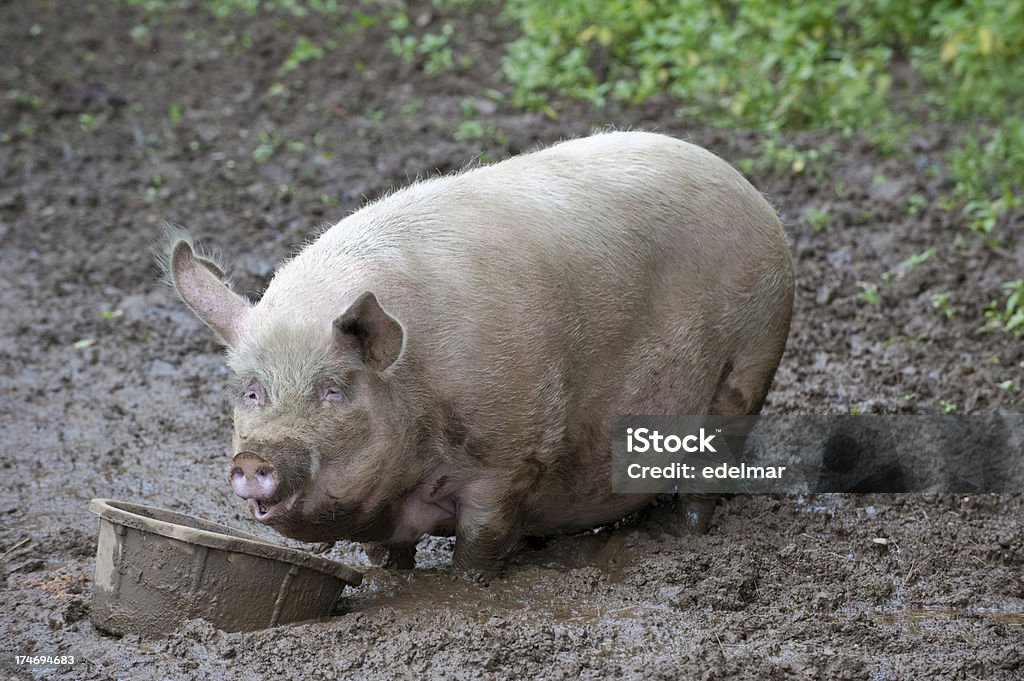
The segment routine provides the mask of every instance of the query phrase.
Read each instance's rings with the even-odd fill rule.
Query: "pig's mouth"
[[[249,500],[253,515],[257,521],[264,524],[268,523],[278,516],[288,511],[293,507],[299,496],[299,492],[297,491],[287,497],[277,501],[266,499],[253,498]]]

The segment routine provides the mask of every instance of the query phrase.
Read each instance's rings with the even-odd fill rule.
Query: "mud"
[[[508,88],[497,78],[501,42],[512,30],[488,15],[443,15],[427,3],[411,9],[415,32],[435,31],[451,20],[454,50],[474,61],[433,77],[424,73],[424,57],[405,62],[388,52],[386,21],[354,30],[354,16],[217,20],[198,9],[167,15],[112,3],[40,3],[21,0],[0,4],[2,123],[0,143],[0,402],[2,470],[0,481],[0,630],[2,674],[16,678],[122,679],[337,678],[737,678],[1016,679],[1024,675],[1024,501],[1020,495],[893,495],[738,496],[722,501],[707,536],[677,537],[671,509],[658,506],[613,528],[550,541],[519,556],[504,578],[479,587],[452,576],[450,540],[426,540],[415,572],[371,569],[359,548],[340,542],[328,555],[366,571],[364,585],[345,594],[332,621],[228,635],[197,619],[162,640],[104,636],[89,621],[98,521],[86,508],[92,497],[116,498],[200,516],[268,537],[224,483],[230,429],[222,357],[209,335],[160,283],[148,252],[165,220],[185,225],[233,261],[236,289],[257,296],[276,265],[314,232],[382,193],[415,178],[501,157],[607,125],[661,130],[707,146],[735,164],[758,156],[764,136],[698,126],[675,117],[671,101],[596,110],[556,100],[558,116],[520,111],[482,96],[484,88]],[[1024,269],[1021,214],[1011,216],[997,245],[966,234],[936,202],[949,189],[940,164],[952,131],[933,125],[916,131],[905,154],[883,155],[857,135],[841,138],[812,133],[771,138],[776,144],[823,151],[818,163],[748,166],[748,176],[777,205],[791,232],[798,287],[793,333],[765,413],[1021,412],[1024,396],[1001,383],[1024,384],[1022,343],[1002,334],[980,334],[981,308]],[[300,35],[334,48],[288,72],[278,71]],[[12,667],[14,655],[75,655],[74,666]],[[952,319],[933,307],[932,294],[947,292]],[[858,282],[878,285],[877,302],[867,301]],[[932,247],[935,253],[913,267],[907,259]]]

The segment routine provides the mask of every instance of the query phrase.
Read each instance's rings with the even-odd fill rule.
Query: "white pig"
[[[180,297],[224,344],[237,383],[230,485],[250,504],[255,518],[288,536],[307,541],[353,540],[376,543],[390,552],[390,563],[411,567],[416,541],[426,534],[455,535],[455,565],[470,570],[490,570],[515,551],[523,537],[579,530],[615,521],[651,502],[651,495],[612,493],[611,423],[616,416],[635,414],[757,414],[784,350],[790,322],[795,281],[783,227],[768,202],[734,168],[704,149],[660,134],[615,131],[566,142],[495,164],[420,182],[368,205],[327,230],[279,269],[256,305],[225,286],[221,267],[195,252],[188,237],[173,237],[166,266]]]

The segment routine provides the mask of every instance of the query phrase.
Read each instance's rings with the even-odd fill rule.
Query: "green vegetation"
[[[172,124],[177,124],[181,119],[183,115],[183,108],[180,102],[171,102],[167,107],[168,116]]]
[[[933,308],[937,310],[940,315],[947,319],[952,319],[955,315],[955,311],[949,304],[951,294],[948,292],[943,292],[941,293],[936,293],[931,296]]]
[[[535,104],[553,89],[601,104],[608,98],[637,103],[662,90],[676,95],[685,114],[749,127],[800,128],[836,125],[850,130],[869,124],[876,125],[887,113],[885,97],[892,81],[887,69],[894,50],[884,41],[890,34],[877,17],[866,23],[863,10],[837,13],[838,3],[791,3],[772,0],[741,2],[707,2],[700,0],[611,0],[599,3],[577,0],[555,3],[532,0],[510,0],[506,12],[520,23],[524,34],[510,45],[504,72],[516,86],[515,101],[528,105]],[[845,5],[876,5],[880,2],[845,3]]]
[[[305,16],[311,13],[328,14],[339,12],[347,3],[336,0],[204,0],[199,4],[215,17],[223,19],[240,15],[253,16],[260,13],[280,13],[297,17]],[[127,4],[142,7],[147,13],[158,13],[170,10],[189,10],[196,4],[191,0],[121,0]]]
[[[479,82],[480,96],[559,116],[559,102],[576,97],[598,106],[631,106],[657,96],[688,122],[763,133],[751,157],[737,161],[744,173],[780,177],[796,175],[823,182],[837,158],[828,137],[855,135],[873,144],[878,153],[897,156],[908,165],[915,152],[909,141],[924,121],[941,126],[952,135],[943,159],[925,158],[915,171],[950,189],[942,196],[911,195],[906,204],[907,215],[946,210],[963,229],[952,239],[957,249],[973,237],[994,248],[1004,247],[1009,226],[1024,214],[1024,111],[1021,107],[1021,85],[1024,81],[1024,0],[937,0],[928,3],[893,0],[822,0],[807,4],[778,0],[572,0],[402,0],[120,0],[142,8],[146,20],[125,37],[146,46],[169,13],[200,7],[215,17],[269,19],[284,27],[295,17],[320,15],[334,27],[336,39],[371,30],[382,36],[390,52],[431,77],[474,65],[466,49],[466,29],[495,14],[519,33],[507,44],[498,82]],[[303,89],[302,69],[339,45],[318,33],[318,42],[299,34],[264,96],[285,100]],[[1007,296],[976,310],[987,322],[981,330],[1024,334],[1024,294],[1019,280],[1006,282]],[[500,129],[466,102],[452,136],[499,148],[508,142]],[[830,213],[828,196],[803,214],[804,224],[815,233],[834,229],[849,217]],[[291,145],[273,133],[258,133],[252,158],[261,164]],[[878,283],[858,282],[860,301],[878,306],[889,272]],[[40,108],[38,96],[11,89],[6,100],[25,112]],[[34,130],[24,122],[17,130],[0,133],[0,143],[30,144]],[[949,292],[931,291],[931,306],[945,319],[954,315]],[[244,26],[223,39],[224,46],[248,50],[254,38]],[[358,137],[370,135],[384,113],[366,107]],[[937,250],[930,248],[892,271],[899,275],[931,258]],[[76,122],[85,132],[103,124],[104,120],[85,113]],[[183,105],[172,102],[166,111],[172,125],[182,120]],[[804,142],[789,133],[803,130],[827,131]],[[849,188],[837,181],[834,194],[841,200]],[[871,213],[852,217],[854,224],[870,222]],[[357,60],[352,67],[362,74],[370,66]]]
[[[553,3],[542,0],[509,0],[504,13],[522,28],[521,36],[509,45],[503,71],[514,87],[513,102],[542,109],[553,94],[583,98],[600,106],[611,100],[637,104],[659,92],[674,96],[680,116],[721,126],[766,130],[829,129],[848,135],[858,130],[885,152],[897,150],[912,118],[925,116],[962,125],[961,146],[948,157],[948,172],[957,187],[945,208],[960,211],[969,230],[990,236],[1020,203],[1024,187],[1024,119],[1020,114],[1020,83],[1024,82],[1024,0],[941,0],[929,3],[905,3],[894,0],[858,0],[793,3],[776,0],[610,0],[599,3],[580,0]],[[764,149],[764,159],[748,161],[744,171],[783,161],[778,149]],[[894,79],[896,64],[910,65],[910,76]],[[789,169],[799,173],[802,163],[794,157]],[[913,212],[923,208],[919,200],[907,207]]]
[[[803,174],[816,179],[823,179],[834,150],[827,144],[817,148],[798,149],[791,144],[781,145],[774,137],[766,137],[756,145],[758,154],[755,158],[743,159],[739,162],[740,169],[748,173],[756,172],[777,175],[784,175],[788,173]]]
[[[1024,336],[1024,278],[1003,283],[1003,288],[1008,291],[1007,298],[1001,307],[998,302],[993,300],[985,307],[984,314],[989,321],[981,330],[987,331],[1001,329],[1019,336]]]
[[[897,270],[906,271],[918,266],[926,262],[937,253],[937,247],[931,247],[920,253],[915,254],[899,264]]]
[[[505,12],[522,27],[522,35],[510,45],[504,71],[515,87],[516,102],[535,105],[552,91],[583,97],[601,105],[609,98],[637,103],[660,91],[677,95],[684,113],[729,125],[762,128],[831,128],[846,131],[876,127],[891,116],[888,97],[895,84],[889,68],[895,61],[908,61],[929,86],[925,104],[943,107],[949,115],[983,114],[999,118],[1015,111],[1013,101],[1024,74],[1024,4],[1021,0],[942,0],[931,3],[904,3],[893,0],[856,0],[791,3],[780,0],[719,1],[687,0],[610,0],[600,3],[578,0],[554,3],[537,0],[509,0]]]
[[[980,234],[992,234],[1011,210],[1020,206],[1024,190],[1024,118],[1012,115],[1000,123],[985,143],[980,143],[976,137],[968,137],[961,148],[953,152],[949,157],[950,175],[956,179],[955,197],[963,202],[962,213],[970,230]]]
[[[869,282],[858,281],[857,285],[860,289],[860,293],[858,294],[858,298],[871,305],[878,305],[881,301],[880,285]]]
[[[454,140],[471,140],[482,141],[490,145],[504,147],[508,141],[504,133],[497,128],[493,123],[483,122],[477,118],[478,112],[476,104],[471,99],[465,99],[460,102],[460,107],[463,119],[454,133]]]
[[[810,209],[806,212],[805,218],[808,224],[814,231],[819,232],[824,230],[828,225],[830,217],[828,207]]]
[[[20,108],[35,111],[40,109],[42,102],[41,98],[37,95],[18,89],[12,89],[7,91],[6,95],[8,102]]]
[[[451,22],[444,22],[439,32],[427,32],[418,36],[407,32],[410,27],[410,21],[405,11],[399,11],[388,23],[389,28],[396,33],[388,39],[387,46],[392,53],[407,62],[411,62],[417,59],[424,59],[423,70],[429,76],[454,70],[456,66],[471,67],[474,60],[467,56],[456,58],[449,40],[456,30]]]
[[[280,68],[280,73],[285,73],[297,69],[304,61],[321,59],[324,55],[324,50],[315,44],[305,36],[300,36],[296,39],[296,43]]]

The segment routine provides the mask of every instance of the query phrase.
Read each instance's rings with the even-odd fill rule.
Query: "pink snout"
[[[274,466],[264,459],[250,452],[240,452],[232,458],[229,473],[229,481],[232,488],[237,495],[244,499],[271,499],[274,495],[279,484],[277,472]]]

